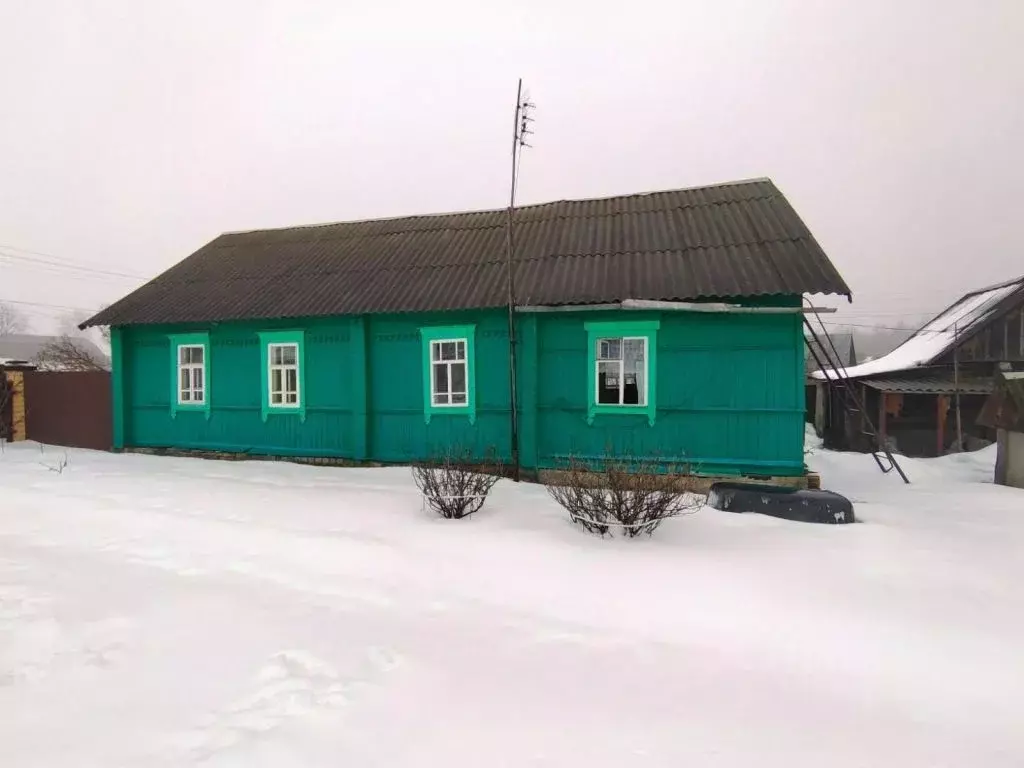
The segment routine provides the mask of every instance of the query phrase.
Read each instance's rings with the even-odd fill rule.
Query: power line
[[[5,249],[9,251],[15,251],[20,253],[43,257],[56,260],[67,263],[71,265],[78,265],[78,260],[50,253],[33,250],[14,245],[4,244],[0,244],[0,249]]]
[[[86,312],[96,312],[95,308],[86,308],[39,302],[33,302],[29,301],[0,298],[0,304],[9,304],[22,305],[32,307],[37,307]]]
[[[69,270],[76,270],[83,273],[139,280],[149,279],[141,275],[125,272],[80,266],[72,263],[66,263],[12,253],[0,249],[0,257],[8,260],[25,262],[29,264],[46,266]]]
[[[50,275],[58,277],[62,280],[84,281],[109,286],[124,286],[126,278],[114,277],[102,274],[96,274],[69,270],[46,265],[8,261],[6,256],[0,252],[0,272],[6,267],[10,270],[27,270],[34,275]]]
[[[50,258],[73,263],[73,260],[53,254],[24,248],[18,246],[6,244],[0,244],[0,248],[10,250],[17,251],[23,253]]]

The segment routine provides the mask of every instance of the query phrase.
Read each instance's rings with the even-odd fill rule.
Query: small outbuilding
[[[985,446],[995,440],[995,432],[977,421],[983,405],[993,390],[993,376],[1000,367],[1024,368],[1024,276],[969,292],[919,329],[911,338],[885,356],[855,365],[811,373],[815,388],[813,422],[826,447],[841,450],[871,451],[876,445],[872,424],[890,450],[909,456],[926,457]],[[860,411],[858,401],[866,407]]]

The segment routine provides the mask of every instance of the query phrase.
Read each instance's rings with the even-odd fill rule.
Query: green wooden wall
[[[458,313],[351,317],[215,324],[211,326],[142,326],[114,330],[115,433],[125,446],[248,452],[256,455],[321,456],[400,463],[426,456],[442,447],[455,444],[483,456],[490,447],[507,459],[510,437],[507,316],[502,310]],[[658,319],[657,418],[652,427],[644,416],[597,416],[591,426],[586,422],[589,360],[585,321],[623,319],[627,313],[566,312],[518,316],[521,457],[526,468],[557,466],[569,456],[600,456],[608,446],[625,455],[689,461],[707,474],[800,474],[803,470],[803,345],[799,314],[628,313],[627,319]],[[476,419],[443,414],[424,419],[421,326],[475,324]],[[296,328],[305,330],[305,420],[293,413],[262,418],[259,331]],[[171,412],[171,367],[168,334],[209,331],[209,412]]]
[[[610,447],[619,456],[656,457],[668,462],[687,462],[705,474],[800,474],[803,470],[804,395],[801,320],[799,315],[680,313],[661,313],[657,342],[657,419],[652,427],[645,416],[597,415],[591,427],[586,425],[588,351],[583,319],[571,313],[538,315],[535,353],[524,350],[523,358],[538,356],[535,427],[539,465],[552,466],[569,456],[600,456]],[[589,315],[587,320],[614,318]]]

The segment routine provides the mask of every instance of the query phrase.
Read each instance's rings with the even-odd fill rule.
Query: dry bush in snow
[[[430,510],[446,519],[461,519],[479,510],[503,472],[502,463],[492,458],[483,462],[473,459],[471,453],[449,449],[432,459],[414,464],[412,470],[414,482],[423,495],[424,503]]]
[[[652,534],[665,519],[695,513],[703,504],[703,498],[691,492],[695,478],[691,467],[678,465],[664,466],[651,459],[628,463],[608,455],[596,469],[577,459],[570,460],[559,482],[546,485],[547,493],[568,512],[572,522],[586,530],[603,536],[616,534],[628,538]]]

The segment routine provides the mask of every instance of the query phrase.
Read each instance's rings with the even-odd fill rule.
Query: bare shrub
[[[695,478],[692,468],[687,465],[664,466],[653,460],[644,460],[628,463],[606,455],[596,469],[577,459],[570,459],[560,482],[546,485],[547,493],[569,513],[571,522],[590,532],[603,536],[616,534],[628,538],[652,534],[666,519],[696,512],[703,504],[703,499],[692,492]]]
[[[54,463],[45,462],[41,462],[42,467],[43,466],[49,471],[62,475],[69,463],[68,454],[66,452],[60,457],[58,457]]]
[[[436,457],[413,465],[412,472],[415,484],[422,494],[426,506],[435,513],[446,519],[461,519],[479,510],[497,481],[503,474],[503,467],[500,461],[494,459],[492,451],[489,459],[484,461],[474,460],[471,452],[448,449]]]

